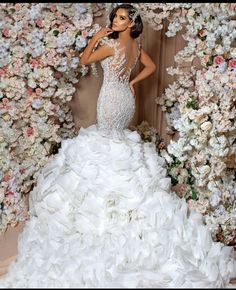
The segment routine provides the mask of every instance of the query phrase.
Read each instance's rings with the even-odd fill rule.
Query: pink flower
[[[14,195],[14,192],[10,190],[8,190],[7,192],[6,190],[6,195]]]
[[[221,56],[216,56],[214,59],[213,63],[216,65],[219,65],[225,61],[223,57]]]
[[[201,37],[207,36],[206,35],[206,30],[204,29],[202,29],[198,31],[198,35]]]
[[[88,35],[88,32],[85,30],[84,29],[81,33],[81,34],[85,39]]]
[[[28,127],[26,131],[28,137],[32,135],[34,131],[32,127]]]
[[[50,8],[51,12],[55,13],[53,12],[56,12],[57,8],[57,7],[54,3],[53,6],[52,4]]]
[[[21,4],[20,3],[16,3],[15,6],[16,11],[19,11],[21,8]]]
[[[43,26],[43,22],[41,17],[38,17],[36,21],[37,26],[40,28],[44,27]]]
[[[230,66],[228,67],[232,69],[236,68],[236,59],[233,59],[229,60],[228,66]]]
[[[21,168],[20,171],[21,175],[22,174],[27,170],[25,168]]]
[[[33,88],[29,87],[28,86],[27,91],[31,96],[33,93]]]
[[[35,92],[36,92],[37,95],[40,95],[42,93],[42,89],[40,88],[36,88]]]
[[[4,175],[2,179],[3,182],[8,182],[10,179],[11,178],[10,175]]]
[[[3,69],[0,69],[0,76],[4,76],[6,73],[7,72]]]
[[[56,79],[57,79],[61,78],[63,74],[61,73],[63,72],[56,71],[54,75]]]
[[[61,33],[65,31],[65,26],[64,25],[60,25],[58,28],[60,32]]]
[[[39,61],[35,59],[31,59],[29,63],[34,67],[38,66],[39,65]]]
[[[8,98],[4,97],[2,100],[2,103],[5,105],[7,105],[9,102]]]
[[[201,104],[205,99],[203,96],[198,96],[198,99]]]
[[[5,28],[7,27],[3,28],[2,32],[3,36],[8,37],[9,37],[9,32],[10,32],[9,28]]]

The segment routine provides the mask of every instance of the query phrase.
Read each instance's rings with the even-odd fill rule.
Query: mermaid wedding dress
[[[140,287],[156,288],[201,287],[215,288],[230,287],[229,279],[236,276],[236,265],[233,255],[233,249],[220,243],[213,242],[209,231],[202,221],[202,216],[194,211],[189,211],[185,201],[170,191],[170,179],[166,177],[165,161],[159,157],[152,143],[142,143],[138,133],[130,131],[127,127],[133,116],[135,108],[135,101],[129,86],[129,77],[138,57],[131,63],[127,64],[125,51],[120,47],[118,40],[109,40],[107,44],[114,48],[114,55],[100,61],[104,72],[104,79],[97,104],[97,124],[80,130],[78,136],[72,139],[63,140],[61,148],[53,160],[41,170],[36,186],[30,195],[30,212],[31,216],[19,238],[17,260],[10,265],[8,272],[0,282],[0,287],[13,288],[52,288],[95,287],[117,288]]]

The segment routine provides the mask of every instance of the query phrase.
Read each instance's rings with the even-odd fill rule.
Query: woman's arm
[[[109,28],[103,28],[95,34],[89,42],[82,54],[81,58],[80,59],[80,63],[83,65],[87,65],[100,60],[106,57],[110,56],[114,54],[114,50],[110,47],[108,45],[104,45],[97,49],[93,52],[93,49],[95,45],[99,39],[108,35],[113,32],[113,30]]]
[[[156,66],[155,64],[146,52],[141,48],[140,57],[140,61],[144,66],[143,70],[131,81],[130,82],[130,87],[133,94],[135,94],[134,88],[134,84],[146,78],[150,75],[156,70]]]

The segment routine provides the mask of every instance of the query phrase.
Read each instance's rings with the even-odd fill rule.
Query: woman
[[[12,264],[6,277],[0,284],[4,287],[20,287],[24,288],[35,287],[52,288],[93,287],[119,288],[136,287],[153,287],[157,288],[168,287],[226,287],[236,271],[232,248],[213,242],[209,232],[202,222],[202,216],[194,212],[188,212],[185,202],[169,191],[170,179],[166,177],[163,159],[158,156],[152,144],[140,142],[140,138],[137,132],[131,132],[127,127],[134,113],[134,84],[148,76],[155,70],[155,66],[144,50],[139,47],[134,39],[142,32],[142,23],[137,11],[129,4],[120,5],[110,13],[111,28],[104,28],[94,35],[81,57],[81,64],[87,64],[100,60],[104,71],[104,78],[97,105],[97,124],[81,130],[76,138],[62,141],[62,147],[52,162],[42,169],[36,186],[30,196],[30,209],[31,217],[19,239],[19,254],[16,262]],[[130,74],[138,59],[144,64],[144,69],[130,82]],[[109,34],[110,38],[106,40],[93,52],[95,45]]]

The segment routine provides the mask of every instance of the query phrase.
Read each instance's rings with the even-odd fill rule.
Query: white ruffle
[[[184,199],[180,199],[170,191],[170,179],[166,177],[165,160],[158,156],[153,145],[149,143],[142,143],[137,132],[123,130],[123,137],[119,134],[107,137],[94,125],[82,130],[76,138],[64,140],[58,154],[41,172],[36,186],[30,196],[30,211],[32,216],[20,236],[17,261],[11,265],[5,279],[0,280],[0,287],[13,288],[27,288],[40,287],[44,288],[101,287],[111,288],[146,287],[195,288],[202,287],[215,288],[229,287],[229,279],[236,276],[236,265],[233,256],[233,249],[212,241],[210,233],[202,221],[202,216],[194,211],[189,212]]]

